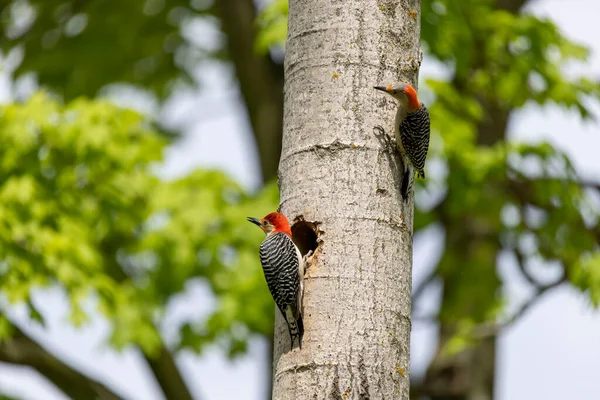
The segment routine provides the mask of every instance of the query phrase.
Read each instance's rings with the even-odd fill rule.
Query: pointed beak
[[[247,217],[247,220],[252,223],[260,227],[261,226],[261,222],[260,219],[252,217]]]
[[[386,92],[388,91],[387,88],[388,87],[380,86],[374,86],[373,88],[377,90],[383,91]]]

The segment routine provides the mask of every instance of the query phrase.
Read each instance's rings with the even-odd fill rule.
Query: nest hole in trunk
[[[291,229],[294,242],[301,252],[302,256],[305,256],[311,249],[314,253],[319,245],[318,239],[321,232],[318,229],[318,223],[307,221],[301,216],[295,218]]]

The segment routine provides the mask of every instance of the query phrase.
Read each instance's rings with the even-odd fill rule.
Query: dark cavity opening
[[[317,223],[305,221],[303,217],[301,216],[295,219],[291,228],[293,240],[303,256],[307,254],[311,249],[314,253],[318,246]]]

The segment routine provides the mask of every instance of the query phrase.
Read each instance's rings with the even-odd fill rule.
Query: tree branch
[[[592,189],[596,190],[600,192],[600,183],[588,181],[586,180],[579,180],[577,183],[580,185],[586,187],[584,188]]]
[[[536,291],[510,318],[503,322],[497,323],[483,323],[473,328],[472,337],[474,339],[485,339],[499,334],[504,330],[512,325],[525,315],[525,314],[546,292],[559,286],[567,281],[565,273],[562,277],[549,284],[545,285],[540,285],[535,281]],[[424,322],[431,323],[438,322],[437,318],[434,314],[429,316],[413,316],[413,322]]]
[[[536,287],[540,286],[539,282],[528,272],[525,265],[525,261],[522,254],[516,249],[515,248],[514,254],[517,261],[517,265],[520,271],[526,280],[532,285]]]
[[[548,182],[563,181],[581,186],[587,189],[590,189],[600,191],[600,183],[584,179],[569,179],[562,177],[556,176],[558,177],[544,177],[532,178],[529,179],[538,182]],[[528,179],[523,176],[521,171],[517,169],[508,167],[509,172],[516,174],[520,177],[523,177],[523,179]]]
[[[514,14],[518,13],[528,2],[530,0],[498,0],[497,3],[497,7],[500,9],[508,11]]]
[[[437,276],[437,268],[434,268],[417,287],[413,290],[412,297],[412,302],[413,308],[414,310],[414,305],[416,301],[422,294],[429,284],[433,282]]]
[[[0,341],[0,361],[11,364],[28,366],[39,372],[68,396],[73,399],[120,400],[125,399],[100,382],[81,373],[52,354],[31,338],[16,326],[12,324],[13,334],[9,339]]]
[[[555,210],[551,204],[543,204],[533,201],[531,191],[532,187],[526,181],[509,180],[507,184],[507,189],[514,194],[521,205],[525,205],[530,204],[540,208],[549,213],[555,212]],[[573,181],[588,188],[596,189],[600,191],[600,184],[599,184],[593,182]],[[600,226],[591,227],[591,231],[595,236],[597,243],[600,243]],[[584,230],[590,229],[585,224],[583,220],[580,220],[581,228]]]
[[[151,370],[164,395],[167,399],[188,400],[194,400],[194,399],[179,370],[173,356],[167,348],[161,338],[160,348],[158,350],[158,356],[153,358],[140,350],[141,353]],[[117,238],[109,242],[103,242],[100,246],[107,260],[113,260],[105,265],[106,271],[115,281],[120,282],[130,278],[112,255],[117,254],[118,249],[126,242],[127,238]]]
[[[73,399],[98,399],[103,400],[122,399],[100,384],[92,380],[71,367],[63,363],[19,329],[13,323],[15,335],[5,342],[0,342],[0,361],[18,365],[24,365],[32,367],[51,381]],[[162,342],[158,351],[158,356],[154,358],[142,352],[141,353],[151,370],[166,399],[190,400],[194,399],[177,366],[174,357]],[[113,256],[128,238],[117,238],[113,241],[100,243],[101,250],[111,262],[106,264],[106,272],[118,283],[130,278]],[[89,393],[96,393],[100,393],[93,396]],[[75,384],[70,384],[72,379]]]
[[[474,337],[478,339],[484,339],[489,337],[498,335],[502,331],[509,327],[525,315],[528,310],[546,293],[550,290],[559,286],[567,281],[565,273],[561,277],[554,282],[546,285],[538,286],[534,294],[507,320],[503,322],[491,324],[482,324],[474,329]]]
[[[167,399],[188,400],[193,400],[194,398],[188,388],[176,364],[176,362],[172,355],[162,342],[158,357],[154,359],[144,353],[144,357],[150,367],[164,394]]]

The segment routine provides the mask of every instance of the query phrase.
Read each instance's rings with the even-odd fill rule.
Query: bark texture
[[[319,246],[309,261],[305,275],[304,314],[305,332],[302,349],[289,350],[289,337],[281,317],[277,314],[275,334],[273,399],[409,399],[409,360],[411,321],[411,286],[413,199],[404,205],[400,197],[401,164],[397,153],[373,133],[373,126],[380,124],[392,135],[396,105],[392,99],[374,91],[373,86],[404,80],[416,86],[421,53],[419,41],[419,0],[363,1],[290,0],[289,23],[285,63],[284,127],[280,174],[281,211],[293,220],[301,217],[316,226]]]

